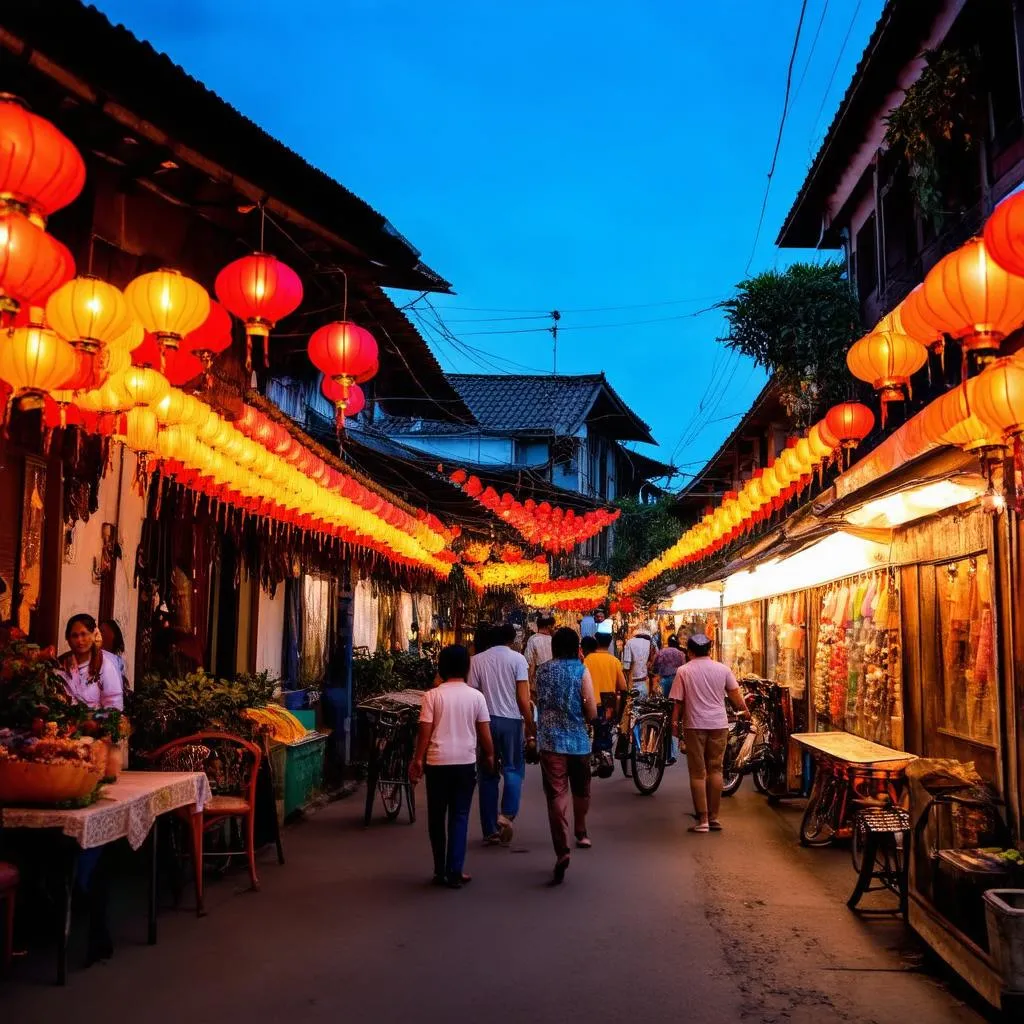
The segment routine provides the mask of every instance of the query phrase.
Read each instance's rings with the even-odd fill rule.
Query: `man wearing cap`
[[[682,723],[694,810],[697,821],[688,831],[701,834],[722,829],[719,816],[723,783],[723,763],[728,735],[728,717],[725,705],[726,698],[739,714],[749,714],[734,675],[728,667],[710,658],[711,641],[705,634],[694,634],[687,642],[687,661],[676,670],[669,698],[674,702],[672,720],[673,732],[678,735]]]
[[[644,691],[648,691],[648,683],[649,671],[657,650],[646,627],[640,627],[626,643],[623,651],[622,662],[623,669],[627,676],[630,687]]]

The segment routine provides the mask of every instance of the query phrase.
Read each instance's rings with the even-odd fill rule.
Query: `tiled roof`
[[[626,404],[609,384],[603,373],[578,375],[511,375],[447,374],[447,379],[471,411],[478,425],[465,427],[403,417],[391,417],[379,425],[385,432],[430,435],[457,433],[475,433],[570,436],[577,434],[591,416],[600,417],[605,434],[618,439],[653,442],[649,427]]]
[[[447,292],[449,283],[419,261],[420,254],[382,214],[256,124],[163,54],[120,25],[114,26],[101,12],[76,0],[31,0],[4,5],[0,11],[0,26],[26,44],[26,55],[35,51],[88,84],[100,102],[113,101],[181,143],[238,175],[337,235],[378,265],[378,280],[385,285]]]
[[[943,0],[887,0],[821,145],[777,236],[776,244],[782,247],[816,247],[820,238],[825,204],[838,176],[846,169],[851,155],[863,141],[864,126],[880,114],[884,100],[897,86],[896,75],[904,65],[918,55],[936,18],[945,6]]]

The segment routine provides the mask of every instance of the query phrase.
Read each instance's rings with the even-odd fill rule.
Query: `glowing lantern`
[[[169,383],[175,386],[181,386],[194,379],[203,373],[203,364],[195,355],[180,348],[178,351],[170,354],[166,359],[164,371]]]
[[[366,404],[365,395],[361,387],[356,384],[350,384],[346,390],[344,386],[330,377],[324,376],[321,383],[321,390],[325,398],[335,404],[338,430],[344,429],[344,421],[346,416],[353,417],[363,410]]]
[[[998,204],[986,223],[984,233],[984,244],[991,259],[1010,274],[1024,276],[1024,193],[1015,193]]]
[[[1019,437],[1024,431],[1024,363],[1012,358],[1002,358],[993,362],[976,378],[971,382],[972,386],[968,394],[972,407],[980,418],[999,429],[1007,436]]]
[[[137,407],[129,410],[126,414],[125,439],[128,447],[141,454],[149,454],[159,450],[159,426],[157,417],[153,410],[145,407]]]
[[[0,378],[13,387],[14,397],[27,399],[30,404],[39,404],[46,393],[62,389],[76,372],[75,351],[53,331],[36,322],[16,328],[0,336]]]
[[[201,285],[173,269],[162,269],[157,271],[141,275],[128,284],[124,294],[132,311],[144,328],[156,336],[162,351],[176,351],[185,336],[203,324],[209,314],[210,297]]]
[[[164,459],[173,459],[186,464],[190,463],[194,458],[197,442],[193,428],[183,423],[169,425],[160,430],[157,439],[157,450]]]
[[[147,367],[132,366],[116,379],[116,386],[127,400],[126,404],[128,408],[134,407],[156,405],[168,394],[170,386],[166,378],[157,370]]]
[[[826,426],[842,447],[848,451],[853,449],[870,433],[874,426],[874,415],[868,407],[860,403],[852,402],[845,402],[832,407],[825,416]]]
[[[847,363],[851,373],[858,378],[867,382],[879,393],[882,405],[882,421],[884,426],[888,404],[909,397],[911,390],[910,378],[927,362],[927,349],[921,343],[906,335],[889,332],[870,333],[854,343],[847,355]]]
[[[210,371],[214,357],[228,349],[232,342],[232,323],[230,313],[218,302],[211,299],[209,316],[200,326],[185,337],[185,346],[199,359],[206,374],[206,384],[210,386]]]
[[[812,452],[818,461],[822,461],[831,457],[839,446],[839,442],[830,429],[826,421],[823,420],[812,426],[807,435],[807,439]]]
[[[107,346],[97,358],[97,375],[102,379],[122,373],[131,366],[131,354],[127,349],[111,346]]]
[[[368,331],[349,321],[337,321],[320,327],[310,338],[307,349],[311,362],[328,377],[340,385],[340,396],[333,400],[343,417],[347,412],[351,386],[369,380],[376,372],[378,365],[378,349],[375,339]]]
[[[165,395],[151,407],[161,425],[171,425],[180,423],[185,419],[186,401],[189,396],[175,387],[171,387]]]
[[[1024,279],[1008,272],[991,259],[982,239],[972,239],[944,258],[926,275],[922,290],[923,300],[915,307],[918,314],[934,328],[944,332],[961,341],[964,352],[997,350],[1003,338],[1024,323]]]
[[[125,299],[119,289],[94,276],[80,276],[62,285],[47,299],[46,316],[50,325],[75,348],[87,353],[95,353],[108,344],[120,338],[131,327],[132,321]]]
[[[292,269],[268,253],[256,252],[230,263],[218,273],[215,283],[216,296],[227,310],[242,320],[246,328],[246,370],[251,372],[251,350],[253,337],[263,337],[265,366],[270,364],[266,338],[277,322],[295,310],[303,299],[302,281]]]
[[[0,312],[14,313],[19,305],[42,306],[53,291],[74,275],[74,261],[66,247],[19,212],[0,209]],[[4,159],[0,150],[0,165]]]
[[[144,327],[137,320],[132,319],[127,329],[109,343],[108,349],[122,350],[127,353],[131,353],[141,346],[146,341],[147,335]]]
[[[946,393],[930,405],[924,414],[925,421],[923,431],[929,439],[938,439],[945,443],[955,445],[967,451],[991,452],[1005,448],[1002,429],[979,417],[973,405],[975,378]]]
[[[22,207],[43,226],[47,216],[72,202],[82,190],[85,180],[85,165],[76,147],[49,121],[31,112],[16,97],[0,93],[0,200]]]

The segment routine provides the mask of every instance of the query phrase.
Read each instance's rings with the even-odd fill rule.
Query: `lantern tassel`
[[[1024,495],[1021,488],[1021,481],[1024,476],[1024,443],[1020,434],[1014,435],[1013,480],[1014,502],[1017,513],[1021,514],[1024,510]]]
[[[264,360],[264,367],[268,369],[270,365],[269,358],[269,335],[264,333],[262,344]]]

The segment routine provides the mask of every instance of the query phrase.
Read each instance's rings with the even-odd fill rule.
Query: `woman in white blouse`
[[[62,656],[60,661],[69,694],[76,700],[94,708],[113,707],[123,711],[124,702],[122,673],[117,659],[112,653],[102,650],[102,640],[95,619],[91,616],[83,613],[72,616],[68,621],[65,634],[70,650]]]

